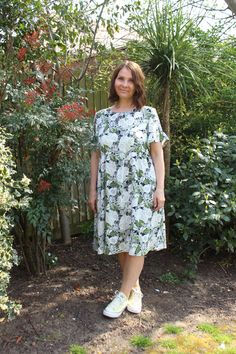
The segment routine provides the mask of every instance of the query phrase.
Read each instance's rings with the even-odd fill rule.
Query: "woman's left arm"
[[[152,142],[150,145],[150,152],[154,167],[156,176],[156,189],[153,195],[153,208],[155,211],[159,211],[160,209],[164,207],[165,201],[164,185],[165,177],[165,172],[164,157],[162,143],[158,142]]]

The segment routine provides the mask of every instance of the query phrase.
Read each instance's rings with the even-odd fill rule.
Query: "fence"
[[[87,221],[92,219],[92,213],[89,209],[87,203],[89,191],[89,170],[88,161],[84,161],[84,170],[83,175],[79,178],[77,183],[72,185],[71,190],[67,190],[71,194],[72,199],[77,201],[77,206],[72,211],[72,208],[66,210],[66,214],[68,218],[69,222],[71,235],[74,235],[80,233],[80,228],[81,222]],[[94,81],[90,78],[86,77],[80,81],[80,88],[84,90],[84,94],[88,99],[87,104],[89,109],[97,111],[108,106],[109,105],[107,91],[105,90],[99,90],[94,87]],[[59,218],[59,214],[58,214],[53,226],[54,230],[54,239],[61,239],[61,234]]]

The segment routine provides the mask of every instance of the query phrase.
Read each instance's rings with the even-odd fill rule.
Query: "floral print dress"
[[[100,254],[116,254],[122,252],[127,252],[131,255],[138,256],[144,255],[153,250],[160,250],[166,248],[165,220],[164,207],[159,211],[152,211],[153,196],[156,186],[156,175],[150,153],[150,142],[162,142],[163,146],[168,139],[167,135],[163,132],[156,110],[150,106],[145,106],[141,109],[134,109],[128,112],[113,112],[111,108],[101,110],[96,113],[94,123],[93,150],[100,150],[97,185],[97,210],[94,223],[94,249]]]

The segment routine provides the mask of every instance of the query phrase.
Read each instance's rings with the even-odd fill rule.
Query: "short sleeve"
[[[97,127],[97,115],[96,113],[94,119],[93,124],[93,128],[92,130],[90,142],[91,144],[90,146],[92,151],[97,150],[98,150],[98,144]]]
[[[151,107],[148,107],[147,106],[145,115],[147,115],[149,120],[148,121],[148,126],[147,130],[148,136],[148,145],[153,142],[161,142],[163,147],[164,147],[167,142],[169,139],[165,132],[163,130],[157,113],[156,109]]]

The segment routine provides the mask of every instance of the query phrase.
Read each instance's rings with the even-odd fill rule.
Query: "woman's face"
[[[114,84],[115,90],[120,99],[132,99],[135,92],[135,87],[133,79],[131,70],[125,67],[123,67],[119,72],[115,80],[115,82]]]

